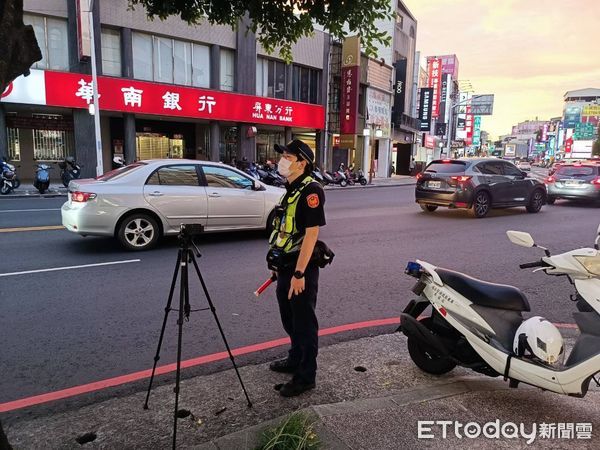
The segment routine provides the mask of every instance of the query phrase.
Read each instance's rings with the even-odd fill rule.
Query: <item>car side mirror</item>
[[[528,175],[528,173],[524,171],[521,171],[521,174],[525,179]]]
[[[254,191],[261,191],[266,189],[257,181],[259,180],[253,180],[252,182],[252,186]]]
[[[535,246],[535,242],[530,234],[526,232],[514,231],[510,230],[506,232],[508,237],[511,242],[517,245],[524,247],[530,248]]]

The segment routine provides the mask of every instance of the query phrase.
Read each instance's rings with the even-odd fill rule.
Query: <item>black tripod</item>
[[[179,272],[181,273],[180,286],[180,294],[178,314],[178,339],[176,373],[174,421],[173,430],[173,449],[176,448],[177,425],[180,381],[180,375],[183,323],[184,318],[189,321],[190,312],[210,310],[213,315],[242,388],[248,403],[248,408],[252,406],[224,333],[197,263],[192,246],[195,250],[197,257],[202,256],[193,241],[193,237],[202,233],[203,229],[202,225],[190,225],[182,224],[178,237],[179,241],[178,255],[162,326],[146,398],[143,409],[148,409],[148,402],[157,364],[160,358],[160,352],[169,313],[172,309],[171,307],[175,286]],[[209,307],[195,310],[191,310],[189,299],[188,266],[192,261],[209,305]]]

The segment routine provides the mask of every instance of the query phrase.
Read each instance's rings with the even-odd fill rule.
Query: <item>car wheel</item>
[[[426,204],[421,204],[419,205],[424,212],[434,212],[436,209],[437,211],[438,206],[434,205]]]
[[[550,196],[548,196],[546,200],[546,203],[550,205],[553,205],[555,203],[556,199],[556,197]]]
[[[485,217],[488,213],[490,209],[491,205],[491,201],[489,194],[485,191],[479,191],[476,195],[472,207],[472,212],[473,216],[477,218],[481,218]]]
[[[545,194],[542,190],[538,189],[532,193],[529,203],[526,207],[527,212],[532,213],[536,213],[540,211],[542,207],[545,202]]]
[[[126,217],[121,223],[118,230],[117,235],[120,242],[126,249],[131,250],[138,251],[150,249],[156,244],[159,237],[159,226],[155,219],[145,214],[137,213]]]

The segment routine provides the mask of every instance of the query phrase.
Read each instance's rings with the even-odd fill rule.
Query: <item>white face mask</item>
[[[278,164],[278,168],[277,170],[280,175],[286,178],[288,178],[292,173],[290,169],[290,168],[293,163],[285,158],[281,158]]]

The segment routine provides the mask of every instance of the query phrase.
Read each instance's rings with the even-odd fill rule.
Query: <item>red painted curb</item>
[[[151,376],[151,368],[141,371],[56,391],[20,399],[0,404],[0,412],[7,412],[96,391],[148,378]],[[365,328],[389,325],[398,325],[400,321],[398,317],[353,323],[323,329],[319,331],[319,336],[325,336]],[[288,337],[232,349],[232,355],[238,356],[269,349],[288,344],[290,341]],[[227,352],[219,352],[190,359],[181,362],[181,368],[188,368],[226,359],[229,357]],[[176,363],[156,367],[156,376],[176,371]],[[577,329],[576,324],[562,323],[556,323],[557,328]]]
[[[28,407],[92,392],[144,379],[151,377],[151,368],[141,371],[56,391],[20,399],[0,404],[0,412],[7,412]],[[391,318],[347,324],[320,330],[319,335],[324,336],[359,329],[378,326],[399,324],[399,318]],[[232,349],[232,355],[238,356],[269,349],[288,344],[290,338],[283,338],[243,347]],[[198,357],[180,362],[182,368],[188,368],[230,358],[226,351]],[[176,363],[156,367],[156,376],[176,371]]]

